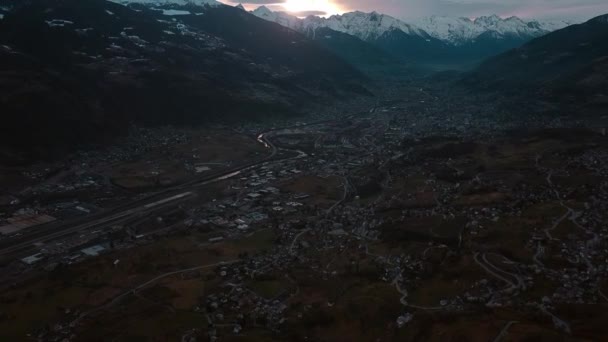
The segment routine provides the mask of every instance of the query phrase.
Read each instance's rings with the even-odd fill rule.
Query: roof
[[[8,235],[30,227],[54,221],[55,219],[54,217],[47,215],[23,215],[15,217],[9,219],[10,224],[6,225],[0,227],[0,234]]]
[[[29,265],[31,265],[38,262],[44,258],[44,256],[40,253],[38,253],[21,259],[21,261]]]
[[[99,245],[96,245],[94,246],[82,249],[81,252],[86,255],[91,256],[96,256],[105,249],[103,246]]]

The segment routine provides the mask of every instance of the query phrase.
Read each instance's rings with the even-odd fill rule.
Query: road
[[[400,302],[401,304],[407,307],[414,308],[412,309],[427,310],[433,311],[436,310],[442,310],[446,308],[442,306],[431,307],[415,305],[408,303],[407,298],[409,294],[406,290],[401,287],[400,282],[402,281],[402,277],[400,274],[395,277],[391,283],[395,288],[400,295],[401,293]]]
[[[538,259],[542,257],[543,257],[545,252],[545,247],[542,246],[541,242],[538,242],[536,252],[533,257],[533,261],[541,268],[545,268],[544,264]]]
[[[494,340],[494,342],[499,342],[507,336],[508,332],[512,325],[513,325],[519,322],[516,321],[509,321],[503,328],[498,335]]]
[[[402,281],[402,277],[399,273],[393,280],[390,284],[394,285],[398,293],[401,294],[400,301],[401,304],[405,306],[409,306],[409,303],[407,302],[407,298],[409,294],[406,290],[401,288],[400,283]]]
[[[555,172],[554,170],[548,170],[546,178],[546,182],[560,204],[566,211],[563,215],[553,222],[552,226],[544,230],[545,234],[549,241],[554,241],[559,240],[552,236],[551,232],[553,231],[567,219],[587,234],[594,236],[586,242],[589,244],[600,244],[600,236],[595,232],[585,227],[578,222],[578,219],[582,216],[582,212],[576,210],[568,206],[562,197],[559,191],[553,182],[552,178]],[[580,258],[582,258],[588,269],[588,274],[594,274],[597,270],[591,261],[591,259],[586,253],[580,253],[580,256],[576,255],[576,263],[578,263]],[[544,254],[545,248],[539,244],[536,253],[533,258],[534,262],[542,268],[544,268],[544,264],[537,259]],[[537,171],[541,173],[544,172],[540,164],[540,159],[542,158],[542,154],[537,154],[535,163]]]
[[[347,178],[343,176],[343,180],[342,184],[344,189],[342,199],[341,199],[338,201],[327,210],[326,215],[329,215],[333,210],[336,207],[343,203],[346,199],[348,195],[349,191],[349,183]]]
[[[139,215],[145,214],[163,207],[174,204],[180,201],[191,198],[196,195],[191,192],[185,192],[165,199],[146,204],[136,208],[127,210],[98,219],[93,220],[84,224],[73,226],[67,226],[63,229],[55,230],[57,231],[46,232],[42,235],[37,234],[30,238],[22,242],[16,243],[1,250],[0,255],[18,255],[25,254],[37,248],[34,244],[39,243],[43,243],[69,236],[78,232],[120,223]]]
[[[487,255],[484,255],[483,258],[487,265],[493,268],[497,271],[503,274],[513,277],[517,282],[516,287],[520,289],[525,289],[526,287],[524,277],[518,274],[504,270],[493,264],[487,259]],[[499,257],[503,260],[502,264],[507,264],[516,265],[516,263],[511,260],[500,254],[494,253],[488,253]],[[519,272],[519,270],[516,266],[517,271]]]
[[[608,302],[608,297],[602,292],[601,288],[598,288],[598,292],[601,297]]]
[[[441,244],[443,245],[434,246],[430,246],[425,249],[422,254],[422,258],[425,259],[426,259],[428,252],[433,249],[446,248],[450,249],[449,248],[448,246]]]
[[[571,329],[569,323],[568,323],[549,311],[547,309],[544,305],[539,305],[539,310],[552,318],[555,328],[562,330],[567,333],[571,335]]]
[[[481,261],[480,258],[480,253],[474,253],[474,261],[488,273],[498,279],[508,284],[510,287],[504,290],[521,289],[525,289],[525,282],[520,276],[510,272],[501,269],[489,261],[486,254],[481,254]],[[503,275],[507,275],[513,278],[516,282],[513,281],[503,276]],[[509,260],[502,256],[505,260]]]
[[[557,228],[561,223],[569,217],[572,213],[571,209],[568,208],[567,212],[556,220],[551,227],[548,228],[544,230],[546,235],[549,240],[554,240],[553,235],[552,237],[551,232]]]
[[[475,253],[474,256],[474,261],[488,273],[498,279],[506,283],[512,287],[515,287],[515,283],[508,279],[495,272],[495,271],[491,269],[482,262],[479,259],[479,257],[480,253]]]
[[[290,254],[294,254],[294,248],[296,243],[300,236],[301,236],[306,233],[310,231],[312,229],[306,229],[302,231],[295,236],[290,246],[289,251]]]

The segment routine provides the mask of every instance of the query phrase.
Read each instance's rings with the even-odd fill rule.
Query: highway
[[[193,189],[233,177],[248,169],[276,159],[278,150],[271,141],[266,138],[266,132],[257,136],[257,141],[272,151],[268,156],[260,160],[243,164],[217,173],[153,193],[124,205],[116,208],[107,209],[85,217],[67,221],[57,221],[28,229],[23,231],[22,235],[8,238],[0,242],[0,260],[10,260],[38,253],[41,247],[49,242],[67,237],[84,231],[101,228],[125,222],[129,220],[162,208],[193,198],[196,194]]]
[[[34,252],[38,247],[34,244],[39,244],[63,238],[85,230],[98,229],[113,224],[121,223],[138,215],[147,213],[165,206],[174,204],[182,200],[191,198],[196,195],[191,192],[187,192],[173,196],[135,208],[129,209],[81,224],[73,226],[65,225],[63,229],[38,231],[28,236],[24,241],[13,244],[4,248],[0,252],[1,256],[11,255],[12,256],[26,256]]]

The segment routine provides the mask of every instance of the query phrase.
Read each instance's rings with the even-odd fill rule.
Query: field
[[[224,261],[237,261],[240,253],[255,252],[271,246],[273,239],[272,231],[262,230],[240,240],[230,241],[201,247],[201,243],[207,241],[208,236],[195,233],[161,240],[148,245],[124,251],[118,251],[74,265],[62,267],[3,293],[1,297],[2,310],[6,317],[0,321],[0,340],[15,341],[25,339],[26,334],[44,327],[48,322],[62,322],[62,317],[74,317],[74,312],[84,312],[108,303],[121,294],[161,274],[187,268],[214,264]],[[104,340],[108,335],[119,341],[161,339],[176,340],[184,327],[203,325],[203,317],[193,311],[200,297],[218,285],[213,266],[199,271],[187,272],[164,278],[141,289],[134,295],[128,295],[103,310],[93,313],[81,322],[82,340]],[[120,260],[119,264],[114,266],[114,260]]]
[[[343,186],[340,178],[333,176],[325,178],[317,176],[310,176],[306,175],[292,179],[281,184],[280,187],[283,191],[287,191],[296,194],[303,194],[311,196],[301,201],[309,205],[316,205],[322,207],[329,207],[341,199],[343,195]]]
[[[268,153],[264,148],[251,137],[236,134],[226,131],[201,131],[187,132],[191,139],[189,142],[164,148],[159,148],[142,155],[136,160],[116,164],[100,168],[99,173],[108,177],[115,185],[132,190],[140,190],[163,186],[168,186],[181,183],[194,177],[217,172],[235,165],[237,161],[241,163],[260,159]]]

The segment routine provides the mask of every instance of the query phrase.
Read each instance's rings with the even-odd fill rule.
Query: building
[[[89,256],[97,256],[106,249],[102,246],[100,245],[96,245],[94,246],[82,249],[81,252],[86,255]]]

